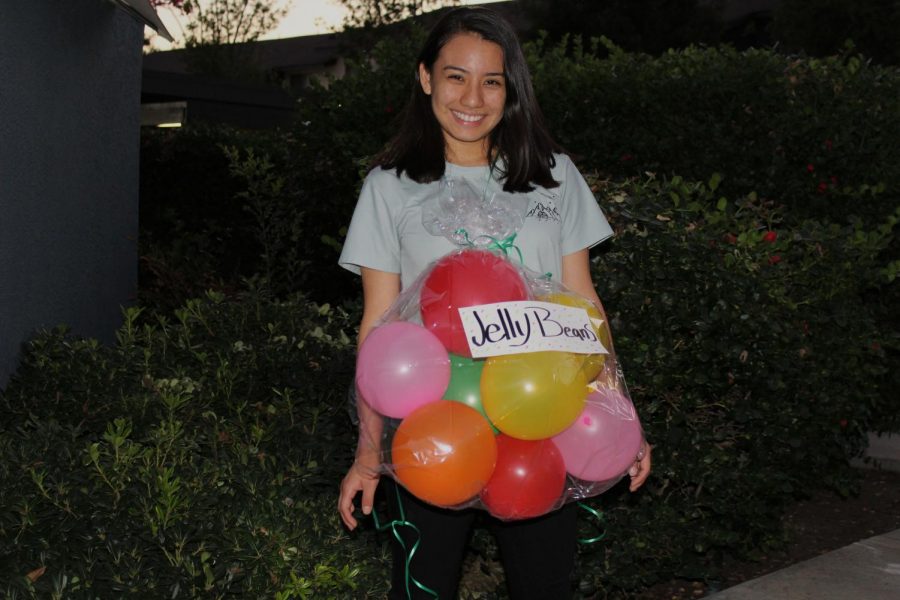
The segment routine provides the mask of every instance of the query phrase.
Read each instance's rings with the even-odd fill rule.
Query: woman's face
[[[452,38],[442,48],[430,72],[420,63],[419,68],[420,81],[424,92],[431,96],[432,109],[442,129],[446,145],[446,153],[448,161],[462,165],[487,163],[488,136],[502,119],[506,98],[506,82],[504,74],[504,57],[501,47],[474,34],[462,33]]]

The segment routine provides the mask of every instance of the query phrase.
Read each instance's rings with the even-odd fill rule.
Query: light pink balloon
[[[643,435],[638,417],[631,401],[616,389],[605,389],[588,395],[584,410],[570,427],[552,438],[563,456],[567,472],[582,480],[597,482],[618,478],[630,468],[640,448]]]
[[[438,338],[424,327],[412,323],[397,321],[373,329],[362,344],[357,358],[356,377],[357,387],[365,400],[377,413],[394,418],[403,418],[418,407],[441,399],[449,384],[451,369],[448,353]]]

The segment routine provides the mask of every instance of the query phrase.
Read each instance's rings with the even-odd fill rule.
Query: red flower
[[[839,420],[839,425],[842,429],[846,428],[848,424],[848,420],[844,418],[843,418]]]
[[[728,243],[731,244],[736,244],[737,242],[737,238],[734,234],[730,233],[728,233],[723,236],[723,240]]]
[[[830,175],[830,180],[833,185],[837,185],[838,181],[837,177],[832,175],[831,177]]]
[[[825,194],[826,193],[828,189],[828,185],[826,182],[822,181],[817,185],[817,193],[821,194]]]
[[[774,231],[767,231],[764,235],[762,239],[766,242],[769,243],[773,243],[776,241],[777,237],[777,233]]]
[[[626,153],[621,156],[620,161],[622,162],[626,162],[630,161],[634,158],[632,154]]]
[[[831,150],[833,147],[833,145],[832,140],[828,139],[827,138],[824,142],[824,145],[827,150]]]
[[[384,108],[384,112],[387,114],[390,114],[394,112],[394,109],[392,105],[388,105]]]
[[[780,262],[781,260],[781,256],[776,254],[769,257],[768,262],[770,265],[774,265]]]
[[[815,168],[813,164],[812,163],[808,163],[806,167],[807,171],[810,173],[814,172]]]

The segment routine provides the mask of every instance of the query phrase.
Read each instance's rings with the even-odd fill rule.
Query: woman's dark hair
[[[555,164],[553,153],[560,150],[548,132],[534,93],[526,62],[516,35],[510,24],[494,11],[478,7],[463,7],[448,11],[432,29],[417,60],[416,79],[410,98],[402,114],[399,132],[373,161],[374,166],[397,170],[398,176],[405,171],[409,177],[421,184],[441,179],[445,170],[445,143],[441,127],[433,112],[430,96],[424,93],[418,80],[418,64],[431,71],[442,48],[457,34],[474,34],[485,40],[498,44],[503,51],[506,98],[503,116],[489,136],[488,156],[492,158],[492,167],[502,166],[503,189],[509,192],[531,192],[534,183],[549,189],[560,185],[552,178],[551,169]]]

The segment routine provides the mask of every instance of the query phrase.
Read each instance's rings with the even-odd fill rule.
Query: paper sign
[[[514,301],[459,308],[459,312],[472,356],[477,358],[542,351],[557,351],[584,354],[609,354],[596,335],[595,326],[585,309],[553,303],[534,301]]]

